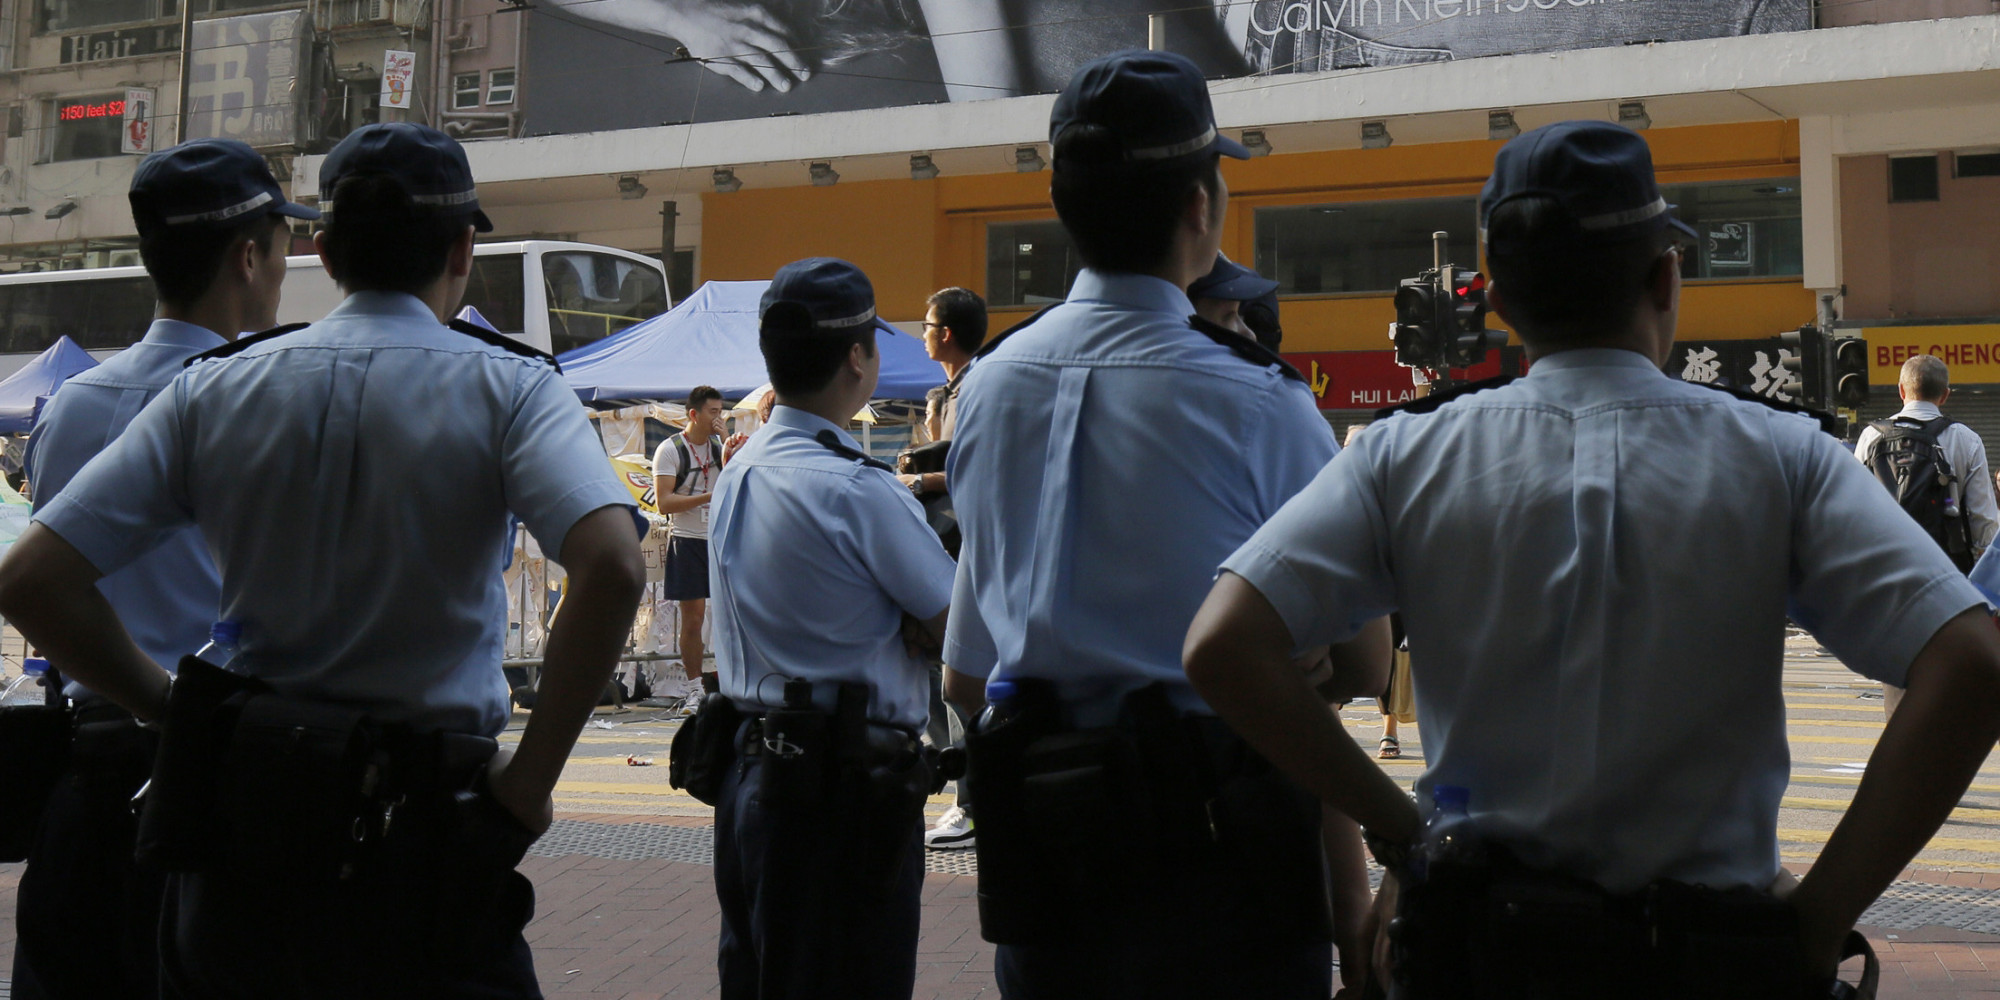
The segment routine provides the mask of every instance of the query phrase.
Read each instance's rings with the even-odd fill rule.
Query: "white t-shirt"
[[[667,495],[666,484],[669,479],[674,481],[672,493],[685,496],[711,493],[721,468],[722,444],[718,436],[711,435],[707,442],[699,445],[686,441],[684,432],[663,441],[653,457],[653,473],[660,497]],[[669,515],[672,534],[679,537],[707,539],[710,505],[703,505]],[[682,462],[682,450],[676,447],[677,440],[684,446],[688,461],[686,468]]]

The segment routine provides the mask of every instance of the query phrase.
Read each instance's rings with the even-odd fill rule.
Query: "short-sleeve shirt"
[[[672,436],[659,445],[653,458],[653,473],[656,484],[664,484],[669,477],[676,481],[672,493],[683,495],[698,495],[712,492],[721,471],[722,442],[719,437],[712,435],[705,444],[697,445],[687,441],[683,433]],[[672,534],[677,537],[703,539],[708,537],[709,521],[712,511],[709,505],[702,505],[668,515]],[[684,464],[681,459],[681,449],[676,442],[686,449],[688,462]]]
[[[1274,364],[1255,364],[1189,326],[1194,309],[1182,290],[1156,277],[1084,270],[1065,302],[1009,336],[971,366],[961,389],[948,473],[963,539],[945,661],[960,672],[991,677],[1051,679],[1079,725],[1109,722],[1125,694],[1159,681],[1183,712],[1211,713],[1187,681],[1180,662],[1186,630],[1212,584],[1215,568],[1340,450],[1307,387]]]
[[[1668,377],[1646,357],[1624,350],[1570,350],[1537,361],[1526,378],[1376,423],[1224,564],[1268,597],[1300,645],[1346,640],[1366,621],[1399,610],[1407,633],[1426,760],[1420,795],[1441,784],[1469,788],[1473,824],[1536,865],[1555,867],[1623,892],[1664,876],[1719,887],[1767,885],[1779,869],[1775,823],[1790,771],[1781,675],[1788,615],[1862,675],[1900,685],[1912,660],[1945,622],[1982,601],[1942,553],[1842,446],[1810,419]]]
[[[827,448],[816,436],[830,432],[838,444],[858,452],[860,448],[844,430],[804,410],[779,404],[768,423],[734,456],[715,487],[709,552],[715,652],[721,692],[748,710],[781,707],[785,678],[812,680],[820,708],[833,709],[837,682],[865,683],[871,687],[870,720],[917,731],[927,723],[929,702],[928,666],[908,654],[902,639],[903,614],[927,620],[942,612],[951,600],[953,565],[912,494],[889,473]]]
[[[495,736],[509,718],[508,689],[500,667],[507,609],[500,567],[510,549],[510,512],[555,554],[578,519],[604,506],[634,507],[630,493],[618,482],[576,396],[550,365],[445,328],[418,298],[394,293],[357,293],[312,326],[191,366],[35,516],[109,576],[192,524],[200,528],[222,577],[221,617],[243,626],[238,664],[284,694],[355,705],[382,721]]]
[[[181,372],[188,357],[226,344],[225,338],[206,328],[173,320],[156,319],[141,340],[96,367],[71,377],[43,407],[30,439],[26,468],[40,510],[61,493],[82,467],[123,433],[139,412]],[[171,533],[151,552],[100,580],[97,587],[116,611],[137,646],[163,668],[174,670],[181,656],[194,653],[205,644],[220,603],[221,580],[199,531],[190,526]],[[84,690],[75,685],[72,698]]]

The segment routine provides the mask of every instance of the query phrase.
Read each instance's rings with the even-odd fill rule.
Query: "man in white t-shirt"
[[[721,433],[724,407],[720,391],[707,385],[694,387],[687,400],[687,429],[663,442],[654,453],[653,465],[658,511],[670,517],[670,536],[664,564],[663,598],[680,603],[679,651],[684,675],[679,687],[660,691],[661,697],[682,699],[682,710],[691,713],[702,697],[703,625],[709,592],[708,533],[711,492],[726,456]]]

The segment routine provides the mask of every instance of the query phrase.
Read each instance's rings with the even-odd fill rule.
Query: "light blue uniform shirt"
[[[130,428],[35,516],[109,575],[191,524],[198,525],[222,574],[222,617],[243,624],[239,663],[286,694],[364,707],[380,720],[495,736],[509,718],[508,690],[499,666],[507,618],[501,567],[510,543],[509,512],[520,517],[548,553],[558,553],[573,523],[603,506],[632,507],[576,397],[551,366],[445,328],[419,299],[393,292],[352,294],[320,323],[191,367],[133,421]]]
[[[713,491],[709,552],[715,648],[721,693],[745,709],[782,707],[785,678],[812,680],[819,708],[832,710],[838,681],[870,684],[869,720],[915,730],[925,727],[929,701],[929,668],[906,652],[901,636],[903,613],[928,620],[944,610],[951,599],[953,565],[912,494],[889,473],[838,454],[814,439],[821,431],[832,430],[843,445],[861,450],[848,434],[823,418],[782,404],[722,471]]]
[[[1184,711],[1211,713],[1185,679],[1180,654],[1189,623],[1211,586],[1216,567],[1340,450],[1306,386],[1273,366],[1254,364],[1188,326],[1194,308],[1181,290],[1159,278],[1084,270],[1065,302],[997,346],[972,367],[961,389],[948,477],[963,536],[945,662],[968,675],[1051,678],[1081,726],[1109,722],[1124,695],[1159,680]]]
[[[1787,613],[1859,673],[1899,685],[1916,654],[1948,619],[1981,603],[1978,593],[1848,451],[1811,420],[1668,377],[1637,352],[1575,349],[1536,361],[1527,378],[1375,424],[1224,565],[1269,598],[1301,645],[1346,640],[1366,621],[1400,609],[1410,649],[1427,769],[1418,787],[1465,786],[1474,824],[1524,857],[1626,892],[1662,876],[1720,887],[1767,885],[1778,871],[1776,816],[1790,774],[1781,673]]]
[[[187,358],[227,343],[211,329],[173,320],[156,319],[142,339],[100,365],[70,378],[44,406],[30,438],[26,465],[38,512],[63,490],[82,467],[119,437],[142,409],[181,372]],[[199,531],[190,526],[170,533],[153,551],[99,580],[98,588],[115,609],[138,647],[167,670],[175,670],[180,657],[195,652],[205,645],[220,602],[221,580]],[[85,689],[72,683],[68,693],[77,698]]]

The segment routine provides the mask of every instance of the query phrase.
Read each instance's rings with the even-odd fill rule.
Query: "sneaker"
[[[926,830],[924,834],[925,848],[934,850],[956,850],[973,848],[975,843],[973,818],[962,808],[954,805],[941,815],[936,825]]]
[[[692,717],[698,710],[705,696],[705,692],[699,681],[688,682],[687,688],[688,692],[676,709],[676,714],[681,717]]]

